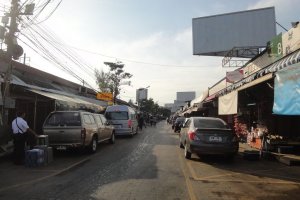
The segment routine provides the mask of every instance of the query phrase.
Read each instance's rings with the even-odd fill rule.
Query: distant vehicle
[[[174,132],[180,132],[182,126],[185,120],[185,117],[179,117],[175,120],[174,127]]]
[[[175,126],[175,122],[178,117],[179,116],[176,116],[172,117],[171,123],[172,127],[173,130]]]
[[[136,113],[136,111],[132,108],[128,106],[124,105],[115,105],[113,106],[108,106],[105,112],[105,116],[110,123],[114,126],[116,135],[128,135],[133,136],[133,135],[138,133],[138,123]]]
[[[179,143],[181,148],[184,148],[184,152],[185,158],[190,159],[193,153],[200,155],[224,155],[233,158],[237,154],[239,146],[238,138],[234,132],[228,126],[222,119],[210,117],[190,117],[182,129],[180,133]]]
[[[55,111],[50,113],[46,119],[43,126],[43,134],[48,135],[49,139],[49,145],[59,150],[65,150],[71,148],[87,147],[90,152],[92,153],[96,152],[98,143],[104,141],[108,141],[113,144],[115,141],[115,132],[113,127],[107,123],[105,117],[99,114],[95,114],[83,111]]]

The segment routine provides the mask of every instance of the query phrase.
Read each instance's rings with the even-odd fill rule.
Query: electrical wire
[[[62,64],[63,63],[59,61],[59,58],[52,53],[46,48],[35,38],[34,39],[30,38],[27,36],[23,34],[27,39],[41,51],[42,51],[45,56],[42,56],[45,58],[46,55],[48,58],[47,60],[51,62],[56,64],[57,65],[69,74],[76,78],[77,79],[81,82],[83,82],[83,79],[77,75],[77,74],[73,72],[73,70]],[[90,84],[87,83],[88,86],[92,88]]]
[[[78,66],[82,69],[83,69],[82,71],[88,75],[93,78],[95,77],[94,73],[94,69],[93,68],[89,66],[89,68],[88,68],[84,65],[82,61],[78,60],[79,57],[72,52],[68,51],[68,49],[66,49],[59,47],[56,46],[51,43],[51,45],[59,51],[59,52],[70,60],[71,60],[71,62],[77,66]]]
[[[82,64],[78,56],[66,48],[62,48],[58,45],[50,42],[54,40],[57,40],[57,38],[50,35],[48,30],[45,30],[37,25],[35,22],[37,18],[42,12],[50,2],[50,0],[46,1],[48,2],[43,2],[43,4],[37,15],[31,21],[29,18],[25,18],[25,20],[19,15],[18,19],[23,27],[29,27],[26,29],[27,33],[19,32],[24,38],[32,44],[29,44],[19,37],[18,38],[21,42],[27,46],[39,55],[44,59],[58,67],[67,73],[74,77],[82,83],[84,83],[95,91],[97,91],[87,81],[82,78],[82,72],[86,73],[90,72],[88,75],[95,81],[94,69],[90,66],[86,64]],[[83,71],[77,73],[71,68],[68,65],[64,64],[64,59],[61,57],[63,56],[79,67]],[[48,15],[46,19],[50,17],[59,6],[62,0],[56,5],[54,10]],[[26,3],[29,3],[29,0],[26,0],[19,9],[19,13],[22,8],[23,8]],[[52,51],[47,47],[52,46]],[[41,42],[44,41],[47,46]],[[35,26],[31,27],[34,23]],[[62,55],[62,56],[57,56],[58,55]]]
[[[182,65],[164,64],[156,63],[141,61],[130,59],[122,58],[114,56],[102,54],[102,53],[95,52],[88,50],[87,50],[80,48],[69,45],[66,45],[69,47],[80,51],[88,53],[105,57],[109,58],[113,58],[117,60],[127,61],[128,62],[141,64],[148,65],[164,67],[168,67],[183,68],[198,68],[209,67],[207,66],[194,66]],[[61,45],[65,45],[67,44],[61,44],[59,43],[60,42],[52,41]],[[219,67],[217,66],[209,66],[212,67]]]
[[[60,5],[62,1],[63,0],[60,0],[60,1],[56,6],[52,12],[43,20],[37,23],[38,24],[42,23],[50,18]]]

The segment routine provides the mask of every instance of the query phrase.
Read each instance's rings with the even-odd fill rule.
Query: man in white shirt
[[[37,134],[31,129],[29,127],[27,123],[24,119],[26,114],[22,111],[18,111],[17,113],[17,117],[12,121],[12,127],[14,143],[14,151],[13,155],[15,164],[22,164],[24,163],[25,153],[25,142],[32,143],[29,145],[33,146],[35,142],[35,137],[37,137]]]

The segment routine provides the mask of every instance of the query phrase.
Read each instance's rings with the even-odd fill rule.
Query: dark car
[[[185,120],[185,117],[179,117],[175,120],[174,127],[174,132],[180,132],[182,126]]]
[[[238,139],[235,133],[228,126],[222,119],[210,117],[190,117],[182,128],[180,134],[180,147],[184,148],[184,152],[185,158],[190,159],[192,154],[194,153],[200,156],[203,155],[224,155],[232,158],[236,155],[238,151],[239,145]]]

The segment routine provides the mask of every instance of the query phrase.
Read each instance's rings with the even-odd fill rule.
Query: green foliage
[[[145,99],[140,102],[140,110],[143,112],[148,113],[152,115],[156,115],[160,116],[167,117],[171,114],[171,111],[168,109],[161,107],[156,103],[154,101],[151,97],[149,100]]]
[[[109,66],[109,71],[107,72],[95,70],[96,81],[99,88],[101,92],[109,92],[113,94],[114,100],[114,102],[116,98],[120,93],[120,89],[121,91],[120,84],[121,86],[123,80],[130,79],[133,75],[123,70],[124,66],[125,65],[119,62],[114,63],[110,62],[104,62],[105,65]]]

